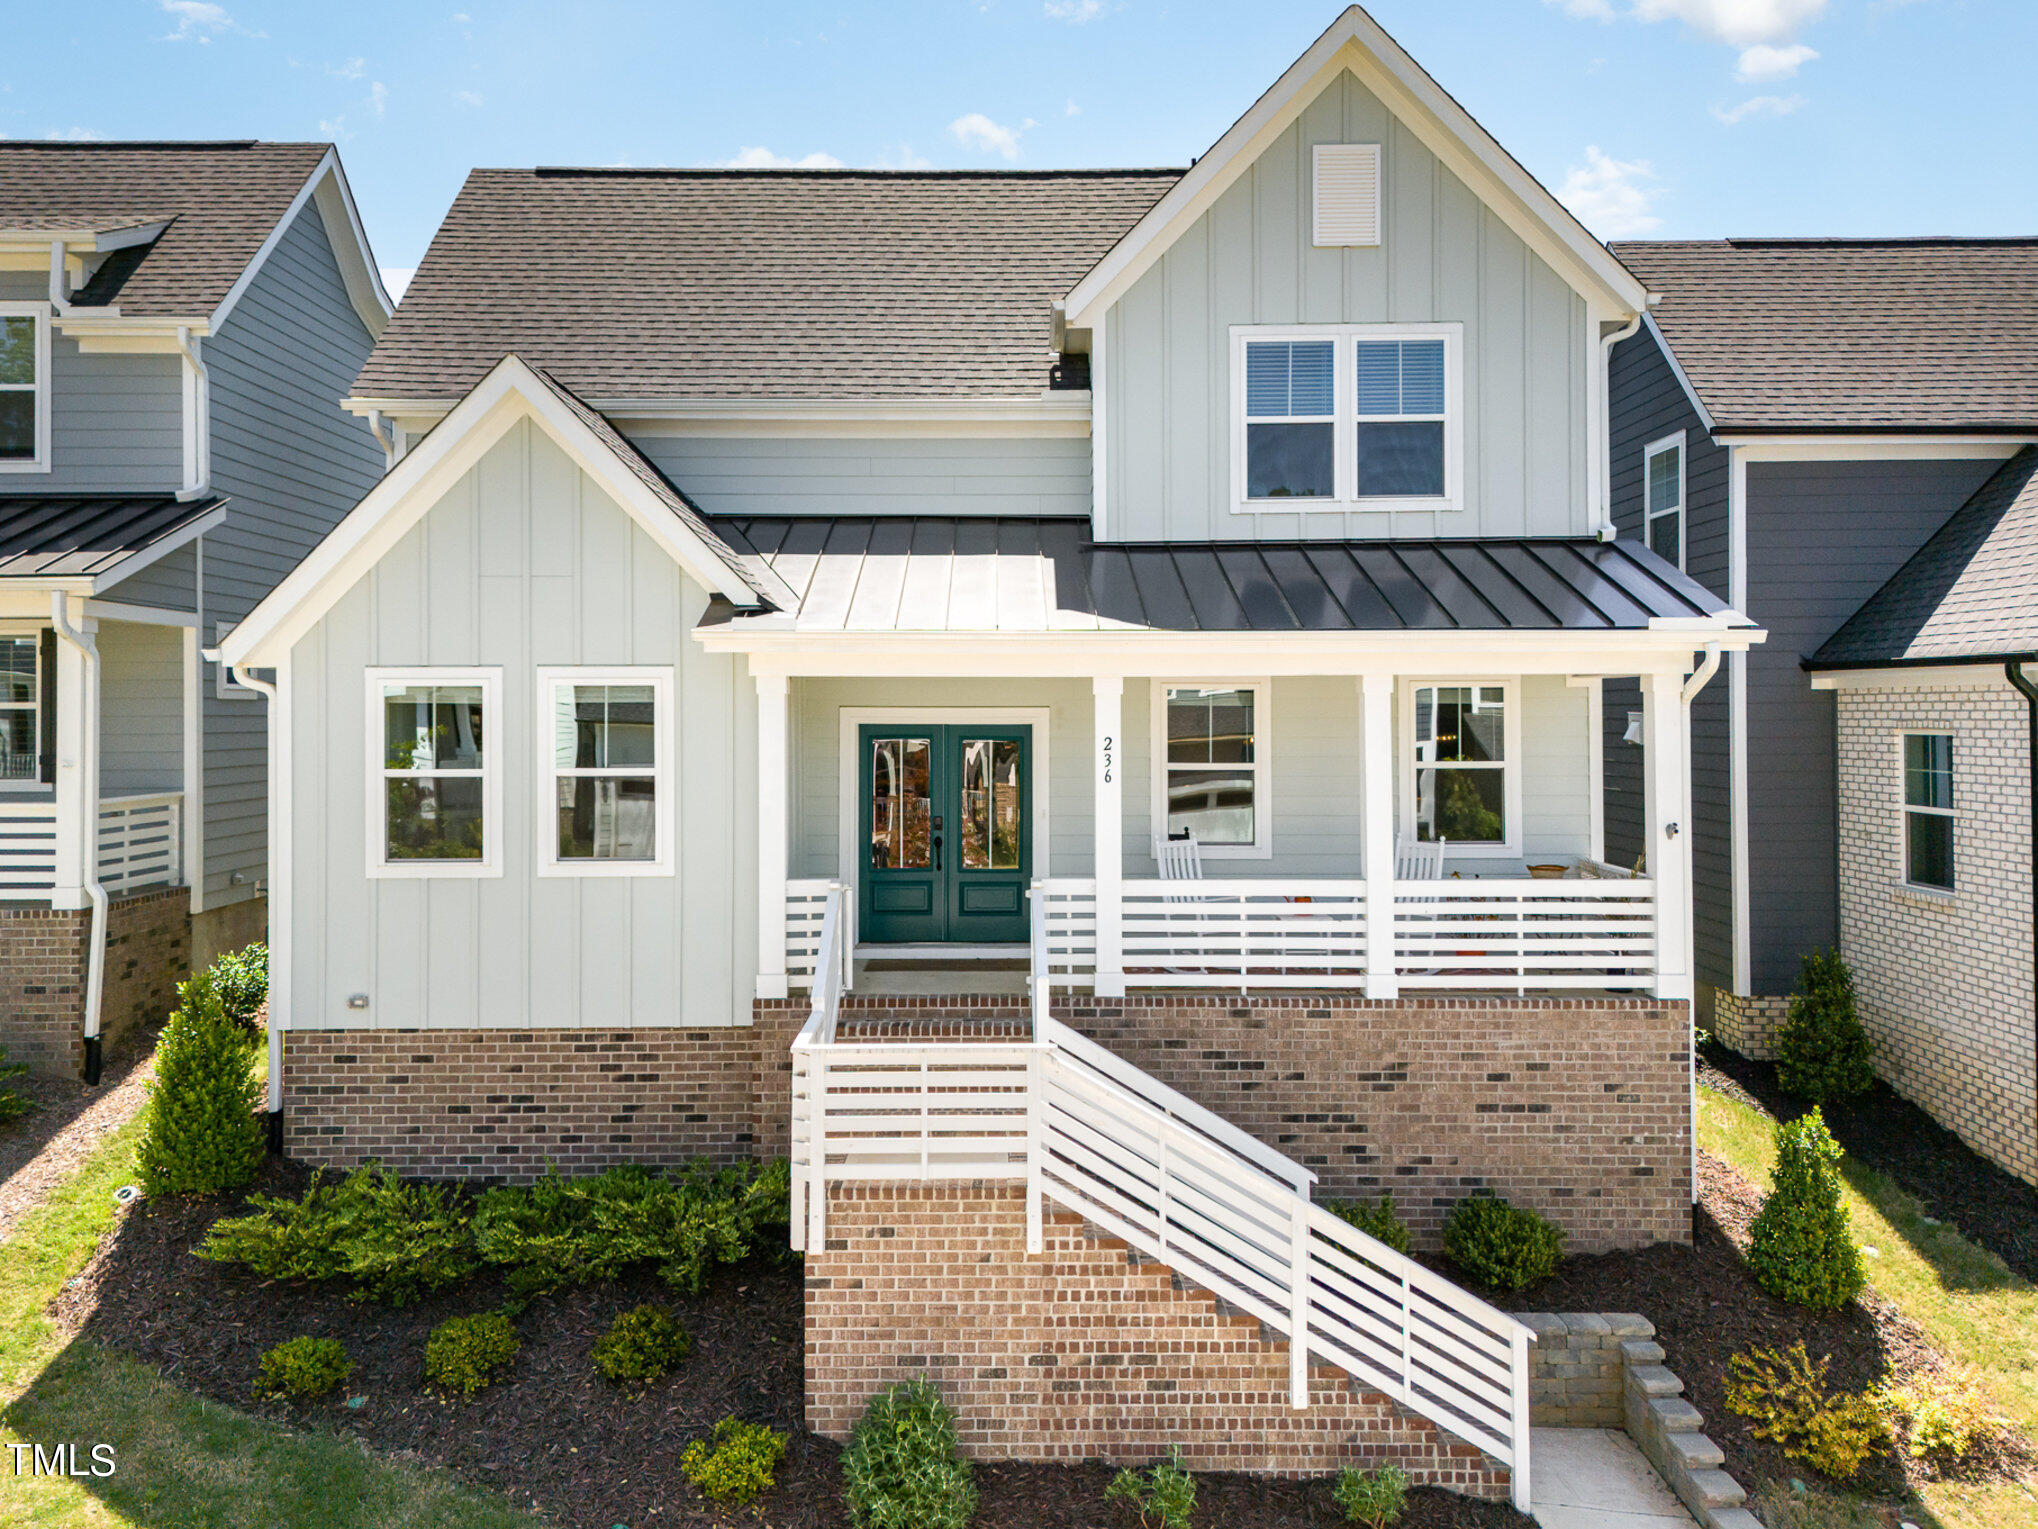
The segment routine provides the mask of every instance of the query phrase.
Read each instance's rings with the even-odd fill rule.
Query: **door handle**
[[[937,871],[942,870],[942,836],[938,832],[932,836],[933,864],[933,869]]]

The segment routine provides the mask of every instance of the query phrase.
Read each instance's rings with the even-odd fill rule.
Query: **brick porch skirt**
[[[13,905],[0,908],[0,1046],[6,1046],[10,1060],[26,1062],[37,1072],[76,1078],[81,1072],[90,911]],[[188,975],[190,944],[189,892],[183,887],[145,891],[110,901],[101,1008],[101,1036],[109,1044],[131,1026],[161,1022],[176,1005],[176,984]]]

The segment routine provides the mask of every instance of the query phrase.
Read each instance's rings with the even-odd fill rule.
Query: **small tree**
[[[255,1114],[261,1090],[250,1069],[250,1052],[245,1033],[228,1019],[210,976],[201,973],[180,986],[180,1006],[162,1033],[145,1129],[138,1157],[141,1181],[148,1194],[215,1194],[240,1188],[254,1178],[264,1150],[262,1127]]]
[[[1793,1094],[1819,1104],[1858,1095],[1873,1086],[1875,1077],[1870,1060],[1874,1046],[1857,1015],[1851,970],[1835,950],[1818,949],[1803,957],[1798,984],[1778,1039],[1778,1066],[1780,1081]]]
[[[1843,1155],[1816,1107],[1805,1116],[1778,1128],[1775,1182],[1753,1224],[1748,1262],[1757,1283],[1772,1295],[1792,1303],[1822,1309],[1837,1309],[1856,1297],[1865,1283],[1862,1256],[1853,1240],[1837,1165]]]
[[[226,1018],[250,1033],[257,1029],[257,1019],[268,998],[269,984],[268,966],[269,956],[266,943],[256,942],[239,951],[224,953],[215,959],[207,974],[213,980]]]

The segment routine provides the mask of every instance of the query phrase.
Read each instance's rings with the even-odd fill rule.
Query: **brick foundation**
[[[83,1017],[89,949],[89,911],[16,906],[0,908],[0,1040],[11,1060],[27,1062],[36,1072],[76,1078],[83,1067]],[[188,891],[180,887],[140,893],[110,901],[101,1008],[101,1035],[108,1044],[133,1025],[160,1023],[176,1005],[176,986],[189,971]]]
[[[1773,1060],[1777,1053],[1777,1039],[1788,1013],[1790,995],[1739,995],[1723,989],[1708,989],[1709,1010],[1701,1013],[1701,1023],[1726,1045],[1742,1055],[1759,1060]]]
[[[267,940],[268,901],[265,895],[214,906],[192,916],[192,965],[198,969],[208,966],[221,955],[240,951],[250,944]]]
[[[807,1256],[806,1390],[808,1426],[831,1438],[844,1439],[876,1389],[904,1378],[928,1376],[957,1413],[963,1449],[975,1458],[1144,1464],[1178,1447],[1188,1467],[1293,1475],[1322,1473],[1346,1464],[1397,1463],[1415,1479],[1483,1497],[1505,1497],[1509,1473],[1500,1464],[1327,1366],[1311,1369],[1311,1408],[1298,1412],[1289,1405],[1287,1345],[1199,1289],[1177,1289],[1168,1269],[1130,1258],[1123,1244],[1096,1236],[1075,1216],[1049,1215],[1041,1257],[1025,1255],[1023,1192],[1017,1185],[831,1185],[827,1248]]]
[[[178,1005],[178,986],[191,971],[189,890],[178,886],[115,899],[110,905],[101,1012],[101,1034],[107,1045],[133,1027],[160,1025]]]

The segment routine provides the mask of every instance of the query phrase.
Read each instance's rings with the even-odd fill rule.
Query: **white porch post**
[[[1125,990],[1122,941],[1123,822],[1122,801],[1123,748],[1122,719],[1123,678],[1118,676],[1094,676],[1094,867],[1096,887],[1096,966],[1094,991],[1097,997],[1123,997]]]
[[[203,785],[203,665],[199,629],[195,626],[180,628],[183,684],[182,791],[180,811],[182,879],[189,885],[189,911],[194,915],[205,911],[203,857],[204,802]],[[272,875],[270,885],[273,898],[276,883]]]
[[[1643,677],[1646,789],[1645,802],[1647,873],[1652,881],[1656,903],[1656,997],[1688,1000],[1692,995],[1692,979],[1688,964],[1690,884],[1690,826],[1683,813],[1688,742],[1687,709],[1682,696],[1683,672],[1655,671]]]
[[[758,673],[755,677],[757,692],[758,843],[757,860],[758,912],[758,970],[755,992],[759,999],[784,998],[788,991],[786,972],[786,884],[788,864],[788,733],[789,679],[783,674]]]
[[[1394,676],[1391,672],[1366,670],[1359,678],[1362,733],[1362,843],[1363,875],[1366,885],[1366,936],[1365,991],[1368,998],[1389,999],[1398,998],[1398,977],[1393,962],[1394,788],[1391,723]]]
[[[90,665],[75,644],[60,640],[55,644],[57,669],[55,816],[54,833],[55,868],[52,907],[75,910],[90,905],[85,886],[97,853],[99,801],[96,755],[100,702],[96,665]],[[69,619],[78,630],[90,632],[97,624],[84,618],[81,600],[70,600]]]

